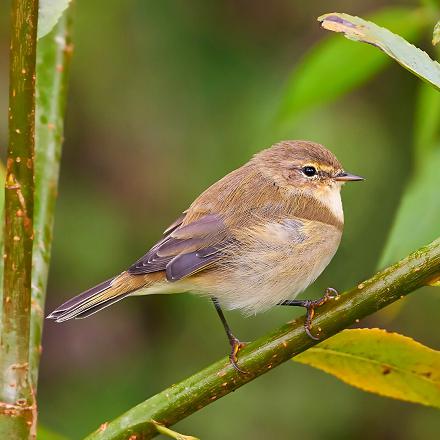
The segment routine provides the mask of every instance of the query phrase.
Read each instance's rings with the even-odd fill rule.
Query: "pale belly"
[[[215,295],[223,306],[229,309],[240,309],[246,314],[253,314],[266,310],[287,299],[292,299],[312,283],[322,272],[332,259],[339,245],[342,232],[336,227],[319,222],[307,221],[299,222],[292,220],[282,225],[278,224],[269,226],[265,232],[247,236],[245,244],[234,250],[212,271],[210,276],[200,276],[197,289],[202,293]]]

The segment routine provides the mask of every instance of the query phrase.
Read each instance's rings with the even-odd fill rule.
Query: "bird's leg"
[[[297,306],[306,308],[307,312],[306,318],[304,323],[304,327],[306,332],[309,337],[315,340],[319,340],[319,338],[313,335],[311,332],[312,321],[315,314],[315,309],[325,304],[330,300],[338,297],[338,293],[335,289],[331,288],[327,288],[323,297],[315,300],[287,300],[280,303],[278,305]]]
[[[240,373],[246,373],[246,371],[240,369],[237,363],[238,361],[237,355],[240,349],[241,349],[246,345],[237,338],[235,337],[230,328],[227,322],[223,312],[217,299],[217,298],[213,297],[212,300],[219,317],[222,323],[228,338],[229,342],[231,346],[231,351],[229,357],[231,365]]]

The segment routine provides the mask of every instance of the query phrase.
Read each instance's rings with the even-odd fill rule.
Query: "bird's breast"
[[[264,223],[254,227],[245,229],[237,235],[237,245],[228,249],[215,270],[217,276],[213,288],[216,295],[225,306],[234,309],[243,309],[246,313],[251,314],[265,310],[286,299],[294,297],[316,279],[328,264],[337,250],[341,237],[341,230],[334,226],[316,221],[293,218],[287,218],[283,220]]]

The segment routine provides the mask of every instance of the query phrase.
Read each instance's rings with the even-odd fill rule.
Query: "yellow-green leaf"
[[[356,329],[345,330],[312,348],[294,357],[294,361],[309,365],[322,370],[335,376],[345,382],[360,389],[388,397],[440,408],[440,352],[427,347],[408,337],[378,329]]]
[[[393,33],[387,29],[379,26],[372,22],[366,21],[361,18],[342,13],[326,14],[318,18],[323,28],[336,32],[341,32],[348,38],[352,40],[368,43],[380,49],[404,67],[439,90],[440,90],[440,65],[429,57],[427,53],[416,47],[411,44],[403,38]]]

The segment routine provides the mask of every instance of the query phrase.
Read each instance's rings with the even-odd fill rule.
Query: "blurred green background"
[[[365,85],[335,101],[289,116],[282,125],[275,123],[289,79],[303,56],[316,44],[329,37],[316,23],[316,17],[326,12],[342,11],[363,17],[388,5],[419,7],[419,2],[324,0],[309,2],[295,0],[151,1],[76,1],[73,60],[47,308],[51,310],[65,299],[123,270],[143,253],[202,190],[260,150],[283,138],[308,139],[323,143],[335,153],[348,170],[367,177],[367,181],[343,189],[346,227],[341,247],[327,270],[303,296],[318,297],[328,285],[344,290],[375,272],[401,196],[412,170],[413,118],[419,81],[394,63]],[[87,319],[61,324],[46,321],[39,389],[41,423],[71,439],[78,439],[141,401],[225,355],[230,350],[219,321],[209,301],[188,295],[132,298]],[[237,439],[437,439],[440,427],[438,410],[370,395],[350,387],[321,372],[292,362],[284,365],[176,425],[177,430],[210,440]],[[359,326],[378,326],[406,334],[434,348],[440,348],[440,335],[436,328],[440,299],[433,288],[419,291],[397,306],[395,313],[383,312],[363,322]],[[279,309],[249,319],[237,313],[227,313],[233,329],[242,340],[251,340],[299,314],[301,310]],[[6,146],[7,63],[0,62],[0,144]],[[6,61],[8,50],[8,5],[5,1],[0,16],[0,59]],[[430,27],[426,26],[417,44],[429,50]],[[364,46],[365,55],[376,49]],[[330,79],[323,70],[322,83]]]

